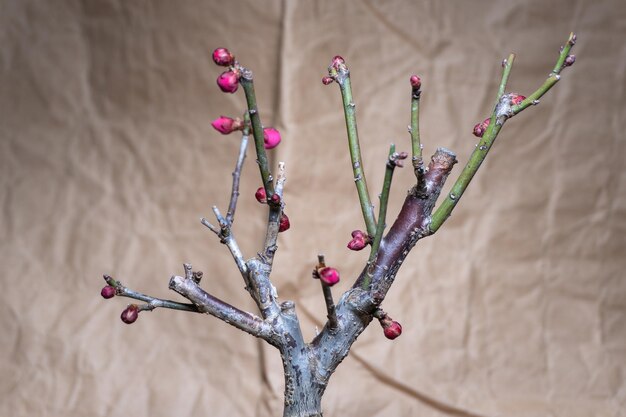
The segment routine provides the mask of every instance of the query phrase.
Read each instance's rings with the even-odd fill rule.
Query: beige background
[[[346,250],[350,230],[363,227],[350,172],[338,88],[320,83],[332,55],[343,54],[352,71],[365,164],[372,195],[378,194],[389,142],[408,150],[409,95],[408,76],[416,71],[423,79],[421,126],[427,156],[439,145],[456,150],[462,166],[475,145],[471,127],[489,113],[499,78],[501,58],[517,53],[509,90],[527,95],[545,79],[571,29],[578,33],[577,62],[542,102],[508,123],[489,158],[452,217],[436,236],[421,242],[406,262],[384,306],[405,327],[402,337],[390,343],[376,324],[367,329],[332,379],[323,403],[326,416],[531,416],[626,416],[626,144],[625,139],[626,3],[622,1],[252,1],[0,1],[0,260],[2,267],[0,302],[0,416],[278,416],[282,409],[282,370],[276,350],[211,317],[161,310],[143,314],[132,327],[118,319],[127,299],[101,299],[102,273],[111,274],[133,288],[156,296],[177,298],[166,289],[170,274],[181,274],[184,261],[205,272],[205,289],[243,309],[254,309],[226,249],[197,221],[216,204],[225,211],[238,144],[237,138],[220,136],[208,124],[215,116],[242,114],[244,94],[222,95],[214,84],[220,69],[212,64],[208,51],[226,45],[255,73],[262,119],[282,131],[283,142],[272,154],[273,161],[285,160],[288,171],[286,202],[293,229],[281,235],[274,279],[282,299],[294,299],[307,339],[326,315],[319,287],[309,276],[319,250],[343,275],[337,290],[347,290],[367,255]],[[252,197],[260,182],[251,157],[245,167],[235,231],[247,257],[259,247],[265,213]],[[392,219],[413,179],[408,169],[397,173],[390,211]]]

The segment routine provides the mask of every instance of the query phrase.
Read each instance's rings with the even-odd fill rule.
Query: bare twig
[[[220,242],[226,245],[230,252],[240,272],[244,278],[244,280],[247,284],[247,278],[248,270],[243,255],[235,238],[228,224],[221,214],[218,208],[214,205],[213,210],[220,225],[220,230],[214,226],[205,218],[201,218],[201,223],[215,233],[220,238]]]
[[[170,300],[165,300],[143,294],[126,287],[121,282],[114,279],[110,276],[104,274],[104,278],[108,285],[115,288],[115,295],[134,299],[146,302],[147,304],[139,306],[140,310],[153,310],[156,308],[165,308],[198,313],[200,312],[194,304],[181,303]]]
[[[330,331],[335,332],[338,327],[338,323],[335,306],[332,295],[331,287],[324,283],[324,281],[320,279],[320,284],[321,284],[325,302],[327,311],[328,325]],[[325,267],[325,258],[323,254],[318,254],[318,264],[317,269],[313,272],[317,274],[317,270]]]
[[[210,223],[206,218],[202,217],[200,220],[203,225],[205,226],[219,237],[220,235],[220,230]]]
[[[232,174],[233,179],[231,196],[226,218],[227,223],[232,226],[239,194],[239,185],[242,168],[245,160],[247,147],[249,138],[250,122],[249,114],[247,111],[244,115],[244,125],[237,162],[234,170]]]

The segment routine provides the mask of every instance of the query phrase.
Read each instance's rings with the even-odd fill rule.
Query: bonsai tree
[[[129,297],[143,303],[127,305],[120,316],[124,323],[133,324],[141,312],[162,308],[209,314],[276,347],[281,356],[285,377],[284,417],[305,417],[322,416],[322,397],[332,375],[358,337],[372,321],[377,320],[388,340],[401,336],[402,326],[383,310],[383,303],[400,267],[418,240],[436,233],[453,211],[490,150],[506,121],[538,102],[559,80],[563,69],[574,64],[575,56],[569,53],[577,40],[573,32],[560,51],[556,64],[543,84],[527,97],[505,91],[515,57],[513,53],[502,61],[502,76],[491,113],[473,128],[473,133],[480,140],[449,192],[435,208],[443,186],[456,161],[455,153],[439,147],[428,163],[424,161],[419,131],[420,77],[413,75],[409,77],[411,92],[410,129],[411,164],[416,183],[408,192],[400,211],[390,227],[386,227],[388,197],[395,169],[402,167],[410,153],[397,151],[394,145],[390,145],[377,214],[371,201],[360,151],[355,109],[348,66],[341,56],[334,57],[322,81],[323,85],[338,84],[341,94],[353,175],[364,223],[363,230],[354,230],[347,246],[352,250],[369,250],[368,260],[350,288],[336,300],[330,289],[341,279],[339,271],[326,263],[323,254],[312,260],[312,278],[319,280],[327,311],[327,321],[322,330],[310,341],[304,341],[294,301],[281,301],[271,279],[273,261],[277,253],[277,236],[291,227],[285,209],[284,185],[286,180],[285,163],[279,161],[275,177],[266,153],[280,144],[281,137],[277,130],[263,125],[255,94],[253,72],[239,63],[227,48],[218,48],[213,53],[214,63],[227,68],[216,80],[222,92],[236,93],[241,85],[248,105],[241,118],[218,117],[211,125],[223,135],[241,131],[241,143],[233,175],[230,202],[225,215],[214,205],[215,225],[204,218],[200,220],[228,249],[258,310],[255,314],[243,311],[213,296],[200,286],[202,271],[194,271],[191,264],[184,264],[184,275],[171,277],[168,287],[190,301],[186,303],[156,298],[135,291],[108,275],[101,295],[107,299],[117,296]],[[268,208],[266,238],[255,257],[245,258],[232,231],[239,194],[239,183],[250,135],[253,139],[262,185],[255,193],[256,199]]]

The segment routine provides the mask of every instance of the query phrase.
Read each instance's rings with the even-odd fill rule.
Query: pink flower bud
[[[345,64],[345,60],[341,56],[337,55],[338,56],[333,57],[331,65],[332,66],[336,68],[340,65],[343,64]]]
[[[211,124],[214,129],[223,134],[229,134],[235,131],[243,129],[243,122],[239,119],[233,119],[225,116],[221,116],[214,120]]]
[[[238,88],[238,75],[233,71],[224,71],[217,79],[217,83],[219,87],[223,92],[230,93],[235,93]]]
[[[510,98],[512,106],[513,105],[517,105],[521,103],[526,97],[522,95],[516,94],[510,94]]]
[[[283,232],[289,229],[290,227],[290,222],[288,216],[284,213],[282,213],[279,222],[279,232]]]
[[[367,244],[364,239],[360,238],[354,238],[348,242],[347,247],[351,250],[355,251],[359,251],[363,249],[367,246]]]
[[[320,278],[326,285],[330,286],[334,285],[340,281],[340,277],[339,273],[335,268],[329,267],[324,267],[320,269],[319,268],[318,273]]]
[[[322,78],[322,82],[324,85],[328,85],[332,83],[335,80],[332,77],[326,76]]]
[[[266,192],[264,188],[265,187],[259,187],[255,193],[255,197],[258,202],[261,203],[266,203],[267,201]]]
[[[264,145],[265,149],[272,149],[276,147],[281,141],[281,136],[278,130],[271,128],[266,128],[263,130],[264,134]]]
[[[137,305],[131,304],[123,311],[121,315],[121,319],[124,323],[129,324],[131,324],[137,320],[139,312],[139,309]]]
[[[234,62],[234,57],[227,48],[218,48],[213,51],[212,56],[215,63],[220,66],[231,66]]]
[[[402,331],[402,326],[396,321],[391,321],[390,323],[388,322],[383,323],[384,334],[386,338],[392,340],[396,338],[401,335]]]
[[[473,134],[478,137],[482,137],[487,129],[490,123],[490,118],[487,118],[482,122],[475,125],[473,130]]]
[[[573,65],[576,59],[575,55],[567,55],[566,59],[565,57],[564,65],[565,67]]]
[[[413,89],[415,90],[419,90],[421,86],[421,81],[420,77],[416,75],[412,75],[410,78],[410,83]]]
[[[368,236],[364,232],[360,230],[354,230],[350,235],[354,238],[346,246],[351,250],[357,251],[361,250],[366,247],[370,240]]]
[[[113,286],[107,285],[108,286],[104,286],[101,291],[101,296],[106,299],[109,299],[115,296],[116,292],[115,288]]]

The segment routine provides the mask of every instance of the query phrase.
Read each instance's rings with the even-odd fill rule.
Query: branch
[[[237,328],[255,336],[263,339],[276,347],[277,340],[271,325],[260,318],[248,312],[242,311],[223,301],[207,293],[192,280],[178,276],[172,276],[169,283],[169,288],[175,291],[191,301],[197,308],[198,312],[207,313]]]
[[[345,120],[354,179],[368,235],[373,236],[376,231],[376,224],[373,207],[370,199],[363,167],[357,129],[355,104],[353,100],[350,78],[350,73],[342,57],[336,56],[328,70],[330,78],[339,84],[342,97]]]
[[[274,188],[273,181],[265,148],[263,127],[261,121],[257,106],[256,97],[254,88],[252,71],[242,67],[241,72],[240,84],[242,85],[246,97],[248,112],[251,122],[253,135],[255,142],[255,147],[257,156],[257,160],[259,167],[263,184],[268,200],[274,193]]]
[[[124,286],[121,282],[114,279],[110,276],[104,274],[104,278],[108,285],[115,289],[115,295],[134,299],[146,302],[147,304],[139,307],[140,310],[145,310],[150,311],[159,308],[164,308],[198,313],[200,312],[196,306],[192,304],[181,303],[170,300],[165,300],[149,296],[133,290]]]
[[[322,280],[318,278],[321,284],[327,311],[328,325],[330,332],[337,332],[338,324],[335,306],[332,295],[331,287]],[[320,254],[318,257],[318,264],[316,270],[314,270],[314,274],[318,274],[319,270],[326,267],[324,255]]]
[[[227,213],[226,220],[232,227],[239,193],[239,185],[242,168],[245,160],[250,128],[250,118],[247,111],[244,115],[244,125],[238,157],[235,169],[232,174],[233,180],[231,197]]]
[[[510,108],[510,98],[504,95],[506,86],[515,56],[514,54],[510,54],[508,59],[503,61],[503,72],[497,95],[496,102],[489,123],[489,125],[464,168],[453,186],[451,191],[435,212],[432,217],[430,225],[430,233],[434,234],[447,219],[465,191],[470,182],[487,155],[506,119]]]
[[[393,143],[390,147],[385,173],[382,191],[380,195],[380,203],[378,221],[376,232],[371,245],[371,250],[368,262],[370,265],[376,258],[384,230],[386,226],[386,215],[391,184],[395,168],[403,166],[402,160],[406,159],[408,155],[404,152],[400,153],[395,153],[395,146]],[[370,282],[369,275],[363,282],[362,289],[368,289]]]
[[[245,281],[247,282],[247,278],[248,270],[243,255],[233,234],[229,227],[225,228],[221,226],[224,222],[220,224],[221,228],[219,229],[214,226],[205,218],[201,218],[201,223],[215,233],[220,238],[220,242],[226,245],[230,252],[235,262]],[[219,222],[221,218],[225,223],[225,219],[221,215],[218,209],[214,205],[213,209]]]
[[[574,33],[570,33],[567,43],[562,47],[556,64],[550,75],[544,83],[544,84],[524,100],[520,103],[512,107],[512,115],[515,115],[532,105],[535,105],[539,103],[539,99],[557,83],[560,79],[560,73],[564,68],[572,65],[575,60],[575,55],[569,55],[571,48],[575,45],[577,37]]]
[[[364,280],[370,280],[371,284],[369,290],[377,303],[382,302],[395,277],[396,272],[412,248],[419,239],[428,235],[428,226],[432,210],[450,171],[456,162],[455,154],[444,148],[438,148],[432,158],[424,177],[426,196],[419,194],[417,185],[409,192],[398,216],[381,242],[375,262],[368,264],[354,284],[352,288],[363,288]]]
[[[410,78],[410,82],[412,87],[411,104],[411,123],[409,128],[409,132],[411,136],[412,152],[412,162],[418,185],[423,184],[424,166],[423,168],[422,148],[419,130],[419,106],[421,95],[421,79],[416,75],[412,75]]]
[[[278,196],[267,200],[270,208],[263,253],[264,255],[264,260],[271,266],[277,248],[276,244],[279,231],[283,205],[283,196],[284,184],[286,180],[285,170],[285,166],[284,162],[279,162],[278,167],[278,177],[276,183],[275,195]]]
[[[505,95],[504,92],[513,61],[515,55],[511,54],[503,63],[504,68],[495,107],[490,119],[488,127],[453,187],[450,193],[433,215],[430,227],[431,234],[436,232],[449,216],[465,191],[467,187],[488,153],[505,121],[517,114],[529,106],[539,104],[538,100],[560,80],[560,73],[563,68],[572,64],[574,59],[569,53],[576,40],[575,34],[571,33],[565,46],[561,48],[558,60],[551,74],[541,87],[518,104],[514,103],[511,95]]]

